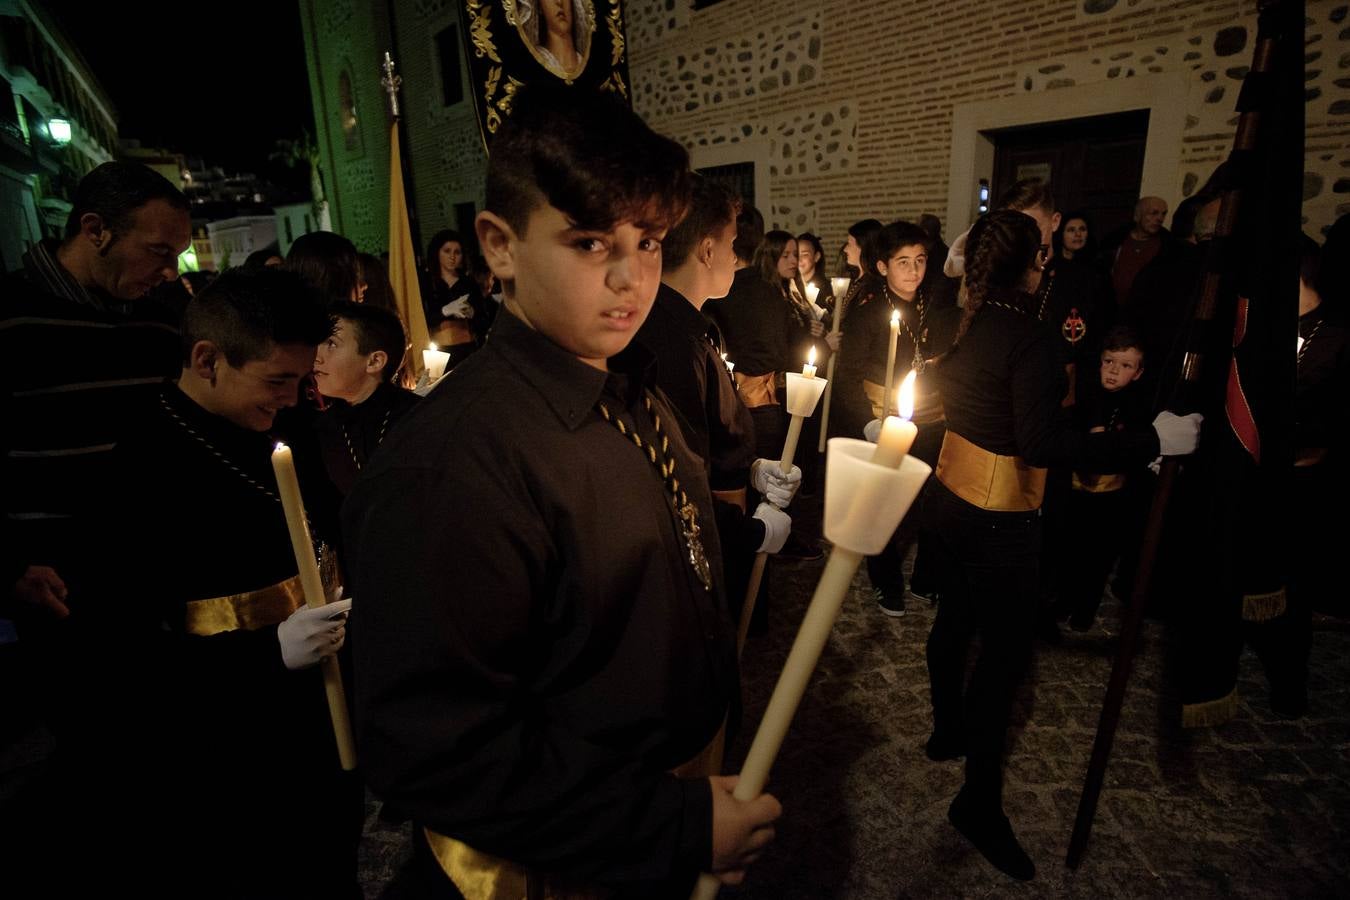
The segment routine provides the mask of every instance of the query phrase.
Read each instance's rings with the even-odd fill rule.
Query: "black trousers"
[[[930,476],[929,480],[881,553],[866,558],[867,571],[873,587],[898,597],[903,597],[906,584],[903,569],[903,563],[910,547],[918,543],[913,573],[913,582],[929,589],[936,586],[936,576],[929,561],[931,537],[924,523],[921,511],[925,494],[936,477]],[[910,454],[927,463],[936,470],[937,460],[946,431],[943,422],[920,427]]]
[[[1030,661],[1039,591],[1038,565],[1041,547],[1040,512],[991,512],[966,503],[939,482],[933,482],[925,495],[924,517],[933,534],[932,549],[943,597],[926,647],[935,729],[964,735],[967,749],[965,794],[972,803],[1001,807],[1003,747],[1013,699]],[[971,641],[978,636],[981,646],[968,684],[964,683]]]
[[[1071,616],[1075,626],[1085,627],[1094,621],[1113,565],[1120,554],[1121,541],[1117,538],[1131,508],[1125,489],[1100,493],[1070,490],[1063,499],[1064,526],[1054,547],[1047,546],[1044,563],[1057,569],[1059,589],[1054,608],[1055,619]]]

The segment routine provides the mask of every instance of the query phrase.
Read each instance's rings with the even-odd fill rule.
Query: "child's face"
[[[314,373],[318,389],[324,396],[342,399],[350,401],[364,397],[378,381],[378,377],[369,371],[371,367],[370,355],[359,353],[356,330],[350,321],[339,318],[333,335],[317,348],[313,364]]]
[[[1102,352],[1100,372],[1101,385],[1105,390],[1114,392],[1123,389],[1142,375],[1142,352],[1136,348],[1126,348],[1118,350],[1106,350]]]
[[[648,316],[661,279],[661,242],[666,229],[624,221],[605,231],[578,228],[559,210],[545,203],[531,212],[523,238],[493,213],[480,213],[479,232],[490,252],[489,263],[503,284],[506,306],[524,322],[585,363],[606,370],[606,360],[624,349]]]

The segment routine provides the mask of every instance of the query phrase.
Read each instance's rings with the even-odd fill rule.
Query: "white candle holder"
[[[786,410],[789,415],[794,416],[808,417],[814,414],[815,409],[828,383],[826,378],[814,377],[808,378],[799,373],[790,372],[786,374]]]
[[[908,454],[898,470],[871,462],[877,446],[867,441],[841,437],[829,439],[826,468],[824,519],[824,534],[831,543],[863,555],[875,555],[883,549],[922,488],[932,470],[929,465]]]

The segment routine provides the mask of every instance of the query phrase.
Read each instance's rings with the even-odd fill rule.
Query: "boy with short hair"
[[[1061,572],[1060,592],[1052,611],[1056,622],[1068,617],[1071,628],[1082,633],[1092,628],[1110,571],[1120,553],[1126,532],[1136,524],[1126,487],[1128,477],[1125,473],[1101,474],[1079,470],[1072,473],[1072,488],[1065,499],[1065,525],[1062,551],[1056,560]],[[1144,353],[1142,340],[1135,330],[1124,325],[1112,328],[1103,339],[1097,378],[1083,380],[1074,414],[1078,425],[1089,432],[1139,428],[1148,425],[1150,409],[1137,383],[1143,373]]]
[[[306,608],[271,461],[276,413],[297,402],[299,383],[310,372],[316,347],[333,330],[325,301],[293,272],[267,268],[224,272],[188,304],[182,324],[183,360],[178,382],[165,385],[130,418],[116,447],[96,529],[87,544],[101,574],[72,678],[85,706],[81,724],[91,739],[76,770],[94,786],[74,803],[83,820],[129,802],[140,810],[138,831],[100,836],[100,846],[146,896],[277,897],[356,896],[356,849],[363,811],[361,785],[353,774],[341,772],[318,663],[344,643],[347,600],[318,609]],[[92,878],[119,880],[95,865]]]
[[[716,531],[702,462],[690,452],[667,402],[651,388],[651,354],[628,344],[650,310],[661,275],[661,239],[689,202],[687,155],[677,144],[653,133],[621,102],[607,95],[535,85],[522,92],[492,143],[485,210],[477,216],[478,241],[504,290],[504,307],[487,344],[413,410],[360,477],[343,512],[355,581],[370,593],[353,631],[358,683],[356,717],[365,773],[374,789],[412,815],[421,846],[399,881],[407,896],[478,897],[485,883],[520,896],[570,890],[647,897],[685,896],[700,869],[736,882],[771,837],[779,806],[769,795],[744,804],[731,796],[732,779],[679,779],[670,771],[698,754],[717,732],[737,684],[734,641],[722,593]]]
[[[405,355],[406,339],[402,323],[393,311],[353,302],[343,302],[333,306],[334,333],[319,346],[313,365],[318,392],[336,401],[317,417],[315,426],[326,473],[340,495],[346,497],[360,472],[396,422],[421,398],[393,383]]]

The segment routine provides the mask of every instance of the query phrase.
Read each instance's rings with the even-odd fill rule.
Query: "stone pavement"
[[[1183,730],[1173,725],[1179,709],[1162,685],[1163,626],[1147,623],[1088,850],[1077,872],[1063,862],[1113,654],[1118,605],[1105,603],[1096,632],[1067,634],[1060,648],[1038,645],[1036,663],[1017,707],[1004,803],[1016,830],[1038,867],[1037,879],[1023,885],[994,870],[946,822],[946,810],[961,781],[961,762],[932,763],[922,754],[930,723],[924,644],[936,610],[912,598],[910,615],[898,620],[882,616],[870,599],[866,575],[860,573],[776,765],[770,787],[786,807],[776,841],[739,889],[723,889],[722,898],[881,900],[929,897],[1350,897],[1350,631],[1324,625],[1314,632],[1309,716],[1297,721],[1281,721],[1270,712],[1263,673],[1253,654],[1244,655],[1236,719],[1218,728]],[[769,568],[774,595],[769,633],[748,644],[743,675],[747,722],[728,755],[729,772],[743,757],[823,563],[776,563]],[[407,850],[407,827],[384,824],[372,815],[362,850],[362,874],[368,898],[376,896]]]

